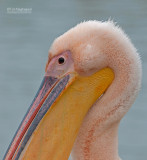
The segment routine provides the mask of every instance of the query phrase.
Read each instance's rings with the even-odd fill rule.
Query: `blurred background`
[[[105,21],[111,18],[121,26],[129,36],[141,55],[143,66],[143,79],[141,92],[131,109],[121,122],[119,130],[119,153],[121,158],[125,160],[147,160],[147,75],[145,69],[147,69],[147,0],[101,0],[47,0],[42,1],[36,0],[27,0],[23,1],[17,0],[0,0],[0,158],[1,160],[16,130],[35,95],[44,74],[44,70],[48,55],[48,50],[54,39],[69,29],[82,21],[89,20],[98,20]],[[12,8],[27,8],[29,9],[28,13],[13,13]]]

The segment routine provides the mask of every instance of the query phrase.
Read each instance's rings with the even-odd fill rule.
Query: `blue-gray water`
[[[123,160],[147,160],[147,74],[145,70],[147,67],[147,0],[112,0],[114,1],[106,0],[51,0],[53,1],[46,0],[42,1],[36,0],[27,0],[23,1],[15,0],[1,0],[0,3],[0,158],[1,160],[18,126],[33,98],[39,86],[44,73],[44,69],[48,54],[48,50],[52,42],[55,38],[81,21],[92,19],[101,20],[107,20],[111,17],[115,21],[122,27],[132,40],[141,55],[143,63],[143,82],[141,91],[136,101],[121,123],[119,131],[119,154]],[[7,14],[7,8],[32,8],[32,14]]]

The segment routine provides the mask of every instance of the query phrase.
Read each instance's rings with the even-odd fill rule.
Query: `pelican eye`
[[[60,57],[58,60],[59,65],[60,64],[64,64],[65,60],[63,57]]]

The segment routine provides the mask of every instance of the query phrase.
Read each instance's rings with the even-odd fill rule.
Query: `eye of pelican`
[[[65,62],[65,61],[64,57],[60,57],[58,60],[59,65],[60,64],[64,64]]]

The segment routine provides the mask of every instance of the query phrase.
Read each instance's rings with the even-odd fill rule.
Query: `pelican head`
[[[117,160],[119,159],[117,147],[118,143],[117,138],[117,134],[119,123],[134,101],[140,88],[141,80],[141,64],[139,56],[135,48],[129,39],[121,29],[112,22],[87,21],[78,25],[56,39],[51,46],[43,80],[39,89],[32,103],[20,125],[4,157],[5,160],[19,160],[34,160],[38,159],[43,160],[67,160],[72,150],[72,155],[75,160]]]

